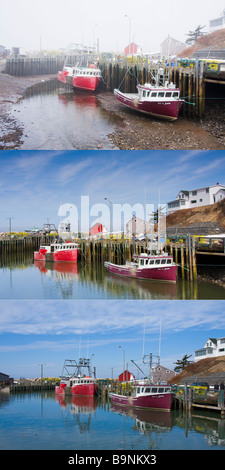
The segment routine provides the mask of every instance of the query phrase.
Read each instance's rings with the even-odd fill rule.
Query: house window
[[[206,188],[206,193],[209,193],[209,188]]]
[[[191,204],[197,203],[197,200],[191,200]]]
[[[192,195],[194,196],[197,195],[197,191],[192,191]]]

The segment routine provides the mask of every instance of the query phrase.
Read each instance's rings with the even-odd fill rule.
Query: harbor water
[[[166,300],[217,299],[225,299],[225,288],[214,283],[198,280],[195,282],[188,281],[179,277],[176,283],[172,283],[144,280],[132,279],[118,276],[108,273],[102,262],[97,262],[79,261],[76,263],[68,263],[60,262],[56,263],[36,261],[34,262],[32,253],[28,254],[21,254],[8,256],[1,261],[0,266],[0,299],[81,299],[97,300],[118,299]]]
[[[225,420],[220,418],[220,414],[213,412],[209,413],[198,411],[189,413],[179,410],[168,412],[137,410],[125,407],[121,408],[99,398],[87,397],[63,397],[57,398],[53,392],[42,392],[13,395],[6,395],[0,392],[0,410],[1,414],[0,427],[0,450],[11,450],[132,450],[141,450],[145,451],[154,450],[225,450]]]
[[[33,86],[27,90],[23,98],[16,103],[13,107],[12,116],[17,121],[17,125],[23,129],[23,142],[20,146],[20,149],[45,150],[87,150],[102,148],[107,150],[116,148],[107,136],[112,133],[118,121],[112,114],[102,109],[96,94],[79,91],[74,92],[71,88],[62,84],[56,79],[50,81],[41,83]]]

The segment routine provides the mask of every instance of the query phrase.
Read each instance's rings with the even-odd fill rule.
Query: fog
[[[135,42],[141,47],[143,52],[160,52],[160,45],[168,35],[180,41],[185,42],[188,32],[195,29],[198,25],[205,26],[204,31],[208,32],[209,20],[219,17],[225,5],[224,0],[216,0],[212,3],[208,0],[191,0],[187,1],[169,0],[163,0],[159,3],[152,0],[143,0],[139,2],[135,0],[116,0],[110,1],[98,0],[92,1],[68,0],[64,2],[60,0],[41,0],[37,2],[33,0],[0,0],[0,44],[7,48],[20,47],[21,52],[36,50],[56,50],[67,47],[71,43],[82,43],[86,45],[92,45],[99,41],[100,52],[112,51],[121,53],[130,40]]]

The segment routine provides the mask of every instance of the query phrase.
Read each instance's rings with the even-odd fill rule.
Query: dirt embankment
[[[195,52],[200,50],[209,49],[209,51],[225,49],[225,29],[220,29],[209,34],[200,36],[195,42],[194,44],[188,47],[179,54],[179,57],[183,57],[188,58],[192,57],[194,53]]]
[[[192,224],[206,222],[211,222],[218,223],[225,231],[225,199],[220,202],[210,205],[177,211],[167,216],[166,223],[168,228],[177,225],[181,227],[187,227]]]
[[[187,366],[178,374],[168,381],[172,384],[179,384],[184,379],[193,376],[198,375],[199,379],[202,375],[202,377],[209,376],[212,374],[220,372],[225,372],[225,356],[219,356],[221,357],[209,358],[203,359],[196,362]]]

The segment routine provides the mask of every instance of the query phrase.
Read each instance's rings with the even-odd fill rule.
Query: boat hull
[[[93,396],[97,394],[98,387],[96,383],[93,383],[89,384],[77,384],[71,387],[71,390],[72,396],[79,395]]]
[[[68,83],[67,82],[67,77],[68,73],[66,73],[63,71],[59,71],[58,73],[58,77],[57,75],[58,80],[64,84]]]
[[[121,406],[127,406],[139,408],[144,408],[165,411],[170,411],[172,407],[173,401],[173,394],[171,393],[154,394],[146,396],[141,396],[135,397],[129,396],[125,396],[111,393],[110,395],[112,402]]]
[[[57,251],[53,253],[53,261],[56,262],[75,262],[77,261],[79,257],[80,251],[79,249],[75,249],[73,250],[63,250]]]
[[[101,77],[90,77],[75,76],[72,80],[72,84],[73,88],[82,90],[95,91],[99,85],[101,79],[99,78]]]
[[[183,102],[181,100],[159,101],[161,100],[155,101],[150,101],[139,99],[137,94],[127,94],[123,93],[116,89],[114,93],[117,99],[124,105],[134,110],[162,119],[170,121],[176,120],[178,118],[179,112],[182,106]]]
[[[138,279],[153,280],[176,283],[176,265],[166,266],[168,267],[148,268],[144,268],[142,269],[133,267],[129,265],[116,265],[106,261],[105,265],[109,272],[118,275],[126,277],[134,278]]]
[[[34,252],[34,261],[44,261],[45,259],[45,253],[39,252]]]

